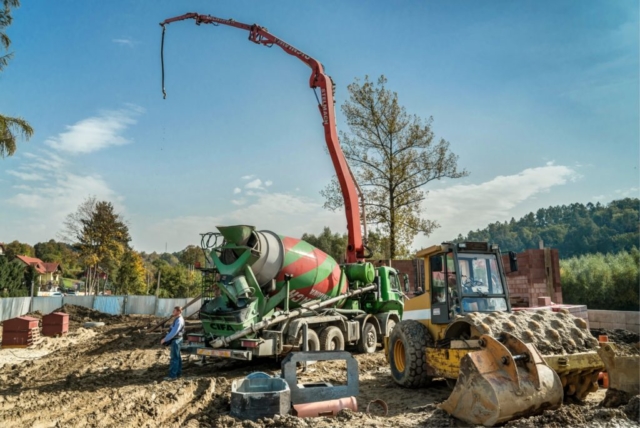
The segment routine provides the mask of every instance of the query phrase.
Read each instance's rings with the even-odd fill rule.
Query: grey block
[[[349,352],[343,351],[310,351],[306,352],[291,352],[282,362],[282,376],[288,384],[291,391],[291,400],[294,405],[331,400],[359,395],[359,378],[358,363]],[[324,383],[308,384],[307,386],[298,384],[297,373],[296,369],[297,363],[301,363],[307,361],[326,361],[328,360],[345,360],[347,367],[347,385],[342,385],[334,386]]]

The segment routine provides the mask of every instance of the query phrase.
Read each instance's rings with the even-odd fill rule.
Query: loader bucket
[[[440,407],[453,416],[468,423],[489,426],[505,422],[518,417],[535,415],[547,409],[556,409],[561,405],[563,397],[563,387],[557,374],[549,368],[533,345],[526,344],[508,333],[503,333],[499,340],[487,335],[480,336],[481,350],[472,352],[464,356],[461,361],[459,376],[455,387],[449,398]]]
[[[640,355],[626,353],[621,350],[613,343],[605,342],[598,351],[598,353],[604,363],[609,381],[609,390],[605,399],[605,406],[612,407],[622,404],[618,400],[623,400],[625,395],[629,398],[640,393]],[[622,398],[619,394],[608,394],[612,390],[624,393]]]

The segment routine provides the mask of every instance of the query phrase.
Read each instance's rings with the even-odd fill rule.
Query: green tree
[[[33,247],[26,243],[22,243],[16,240],[10,243],[5,245],[5,256],[10,260],[14,260],[15,256],[22,255],[31,257],[35,257],[35,252]]]
[[[203,251],[199,246],[189,245],[177,255],[179,262],[186,266],[193,266],[198,264],[202,267],[206,266],[205,265],[205,256]]]
[[[624,251],[613,254],[587,254],[560,261],[561,277],[563,292],[563,299],[565,303],[584,304],[593,309],[618,310],[636,311],[640,310],[640,298],[638,288],[640,281],[640,251],[635,247],[628,251]]]
[[[97,293],[97,278],[96,274],[100,269],[107,273],[112,279],[116,273],[123,255],[129,248],[130,237],[127,225],[120,214],[115,213],[113,205],[109,202],[103,201],[97,201],[95,197],[89,197],[79,206],[77,211],[68,215],[64,223],[65,229],[63,234],[79,252],[82,266],[95,273],[87,278],[90,287]]]
[[[115,285],[115,294],[146,294],[147,290],[146,275],[145,267],[141,256],[136,252],[132,250],[127,250],[123,253],[114,283]]]
[[[9,116],[0,114],[0,157],[12,156],[16,152],[18,138],[22,138],[26,140],[30,139],[34,131],[28,122],[22,118]],[[12,8],[18,8],[20,4],[19,0],[3,0],[0,10],[0,50],[0,72],[4,71],[14,53],[8,52],[11,42],[10,38],[6,34],[5,30],[12,22]]]
[[[587,254],[604,253],[617,253],[621,251],[629,251],[640,242],[640,200],[636,198],[628,198],[614,201],[606,205],[589,203],[585,205],[577,203],[540,209],[535,213],[529,213],[520,219],[502,223],[498,222],[490,224],[483,230],[471,231],[465,236],[459,235],[456,241],[488,241],[498,244],[503,251],[509,250],[518,252],[530,248],[537,248],[541,239],[545,246],[557,248],[563,258]]]
[[[405,108],[399,105],[397,94],[386,88],[386,78],[382,75],[375,84],[367,78],[362,82],[358,79],[348,86],[349,99],[341,106],[351,133],[341,133],[343,151],[364,194],[367,222],[389,237],[389,258],[409,256],[410,246],[415,236],[420,233],[428,235],[439,226],[437,222],[422,218],[420,204],[426,196],[425,185],[434,180],[463,177],[469,174],[465,170],[459,171],[457,167],[458,158],[450,149],[450,143],[442,139],[436,140],[431,128],[432,118],[425,120],[407,113]],[[321,193],[326,199],[325,208],[335,210],[343,206],[343,199],[336,177]]]
[[[347,238],[346,234],[332,233],[329,227],[324,227],[323,232],[317,236],[310,234],[304,233],[301,239],[305,241],[328,254],[329,255],[339,262],[343,261],[346,252],[347,242]]]
[[[200,279],[201,275],[199,271],[195,271],[179,264],[175,266],[172,266],[164,260],[158,260],[153,263],[157,267],[160,278],[161,289],[159,293],[160,297],[194,297],[200,292]]]
[[[19,261],[10,259],[6,256],[0,256],[0,297],[9,297],[25,295],[24,275],[25,267],[23,263]]]
[[[34,247],[35,252],[35,256],[45,262],[53,262],[60,263],[64,271],[66,276],[78,274],[82,270],[78,260],[78,253],[71,248],[71,246],[63,242],[57,242],[51,238],[49,241],[37,243]]]

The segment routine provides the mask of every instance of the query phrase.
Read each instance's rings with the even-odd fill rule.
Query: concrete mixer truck
[[[276,46],[305,63],[312,70],[309,85],[316,92],[327,146],[340,186],[344,202],[348,234],[345,264],[339,265],[333,258],[303,241],[245,225],[217,227],[218,232],[203,235],[202,246],[210,260],[210,266],[203,269],[204,281],[200,317],[203,327],[203,333],[188,334],[182,350],[199,355],[246,360],[262,356],[280,356],[296,349],[319,350],[340,350],[352,344],[362,352],[373,352],[382,340],[401,319],[403,308],[402,281],[408,280],[391,267],[375,267],[365,261],[368,252],[363,237],[366,233],[363,195],[356,183],[341,149],[336,128],[332,81],[320,62],[274,36],[262,27],[195,13],[189,13],[162,21],[162,90],[165,97],[164,78],[164,39],[166,26],[173,22],[192,19],[198,24],[225,25],[248,31],[250,42],[269,47]],[[361,215],[358,196],[363,207]]]

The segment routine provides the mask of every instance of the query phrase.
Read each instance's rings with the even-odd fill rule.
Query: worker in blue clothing
[[[173,310],[172,315],[174,318],[171,329],[167,335],[160,341],[161,345],[170,346],[170,356],[169,375],[163,379],[168,381],[177,379],[181,375],[182,367],[182,362],[180,352],[183,336],[185,324],[184,319],[182,316],[182,309],[180,306],[176,306]]]

